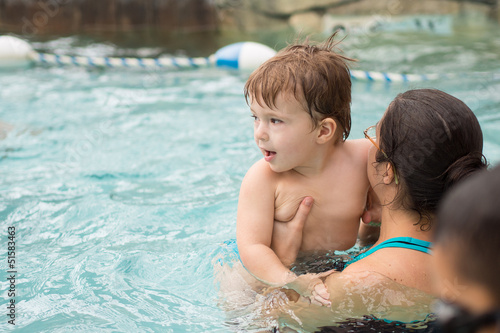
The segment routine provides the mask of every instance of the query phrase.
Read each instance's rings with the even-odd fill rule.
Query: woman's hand
[[[294,217],[291,221],[287,222],[274,221],[272,237],[271,248],[286,267],[290,267],[295,261],[302,243],[302,232],[309,213],[312,207],[314,200],[312,197],[305,197],[302,201]]]
[[[378,198],[371,187],[370,187],[367,194],[367,198],[366,207],[364,212],[361,217],[363,223],[361,224],[358,232],[358,236],[361,246],[369,245],[375,243],[378,239],[380,231],[381,213],[382,206]]]
[[[382,207],[381,203],[379,199],[373,190],[374,189],[370,186],[367,194],[367,198],[366,207],[364,212],[362,216],[362,219],[365,224],[369,224],[370,222],[375,223],[381,223],[381,215]]]

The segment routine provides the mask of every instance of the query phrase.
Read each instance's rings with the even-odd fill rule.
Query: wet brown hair
[[[380,147],[388,157],[377,151],[376,162],[391,162],[399,179],[399,187],[396,199],[405,208],[417,212],[421,217],[419,222],[421,230],[427,230],[431,228],[431,222],[436,211],[438,204],[447,190],[459,181],[467,177],[475,171],[486,167],[486,160],[482,154],[483,144],[483,135],[477,118],[467,105],[460,100],[442,91],[431,89],[416,89],[400,94],[391,102],[380,124]]]
[[[460,275],[468,281],[479,284],[486,288],[493,297],[497,306],[500,306],[500,285],[497,280],[500,273],[500,218],[498,211],[500,204],[500,165],[493,169],[479,173],[457,186],[446,195],[438,212],[434,237],[436,243],[447,250],[452,257],[452,264]]]
[[[347,61],[354,61],[333,51],[339,42],[335,40],[335,33],[325,42],[318,45],[311,45],[307,40],[303,43],[298,43],[290,45],[277,53],[277,55],[267,61],[251,74],[244,88],[244,95],[248,104],[249,98],[256,101],[260,106],[263,102],[267,107],[275,108],[276,97],[281,93],[292,93],[297,101],[304,101],[307,106],[306,110],[310,115],[313,122],[313,128],[317,126],[322,119],[333,118],[341,128],[343,132],[342,136],[344,140],[349,136],[351,125],[350,105],[351,101],[351,81]]]

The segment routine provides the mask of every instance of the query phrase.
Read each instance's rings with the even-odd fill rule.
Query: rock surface
[[[216,9],[210,2],[203,0],[158,1],[144,0],[116,0],[96,1],[74,0],[39,0],[35,1],[27,0],[20,1],[0,0],[0,29],[7,30],[25,35],[52,34],[61,34],[65,35],[80,33],[102,31],[108,32],[153,29],[172,31],[199,31],[217,28],[217,20]]]
[[[135,38],[136,42],[167,40],[168,35],[191,34],[204,34],[200,42],[211,42],[210,38],[239,34],[258,33],[270,34],[291,31],[300,32],[306,34],[330,31],[324,27],[325,18],[343,15],[358,15],[388,18],[402,15],[423,14],[445,14],[460,15],[460,20],[466,21],[468,17],[473,17],[470,21],[488,17],[500,20],[499,0],[375,0],[175,0],[111,0],[101,1],[79,0],[0,0],[0,33],[10,32],[28,37],[39,36],[56,36],[81,35],[99,36],[109,40],[118,35],[125,39]]]
[[[290,17],[288,21],[290,26],[296,31],[302,34],[307,34],[316,33],[322,30],[322,16],[316,12],[308,12],[295,14]]]
[[[246,0],[252,3],[252,7],[255,11],[272,15],[281,16],[285,16],[305,11],[332,7],[332,6],[347,2],[351,2],[344,0],[270,0]],[[357,3],[357,0],[353,1]]]

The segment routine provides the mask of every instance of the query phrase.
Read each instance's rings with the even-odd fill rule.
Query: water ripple
[[[224,323],[226,314],[217,305],[217,291],[214,287],[214,262],[235,259],[220,254],[220,243],[234,237],[238,194],[241,181],[248,168],[262,156],[253,142],[253,127],[243,95],[243,86],[249,74],[209,69],[182,71],[100,70],[92,70],[76,67],[38,67],[0,74],[0,121],[8,124],[6,136],[0,143],[0,228],[15,225],[19,257],[18,272],[19,308],[16,329],[21,332],[184,332],[224,332],[233,329]],[[360,59],[359,65],[369,70],[414,72],[494,69],[498,62],[499,38],[458,41],[453,39],[435,40],[428,37],[385,35],[363,44],[346,38],[344,52]],[[463,99],[477,114],[484,132],[486,157],[493,163],[500,162],[498,78],[488,76],[457,81],[436,81],[431,84]],[[352,138],[362,138],[362,131],[379,120],[388,104],[398,93],[407,89],[428,86],[425,82],[417,85],[353,82]],[[70,38],[43,46],[68,51],[75,41]],[[93,45],[81,52],[118,52],[113,47]],[[240,321],[251,320],[256,314],[242,315]],[[0,281],[0,286],[4,291],[7,281]]]

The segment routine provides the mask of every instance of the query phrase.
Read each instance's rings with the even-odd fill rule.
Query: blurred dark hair
[[[399,191],[396,199],[404,208],[416,211],[421,217],[419,223],[422,230],[430,229],[433,216],[443,195],[449,188],[475,171],[486,167],[486,160],[482,154],[483,142],[483,136],[478,120],[472,111],[460,100],[442,91],[431,89],[416,89],[400,94],[391,102],[380,124],[380,148],[386,153],[387,157],[379,151],[376,156],[376,162],[391,162],[399,179]]]
[[[500,217],[499,213],[500,201],[500,166],[490,170],[475,175],[457,186],[446,195],[438,211],[436,222],[435,236],[435,242],[447,249],[453,254],[453,265],[460,275],[471,282],[475,282],[487,288],[495,300],[497,306],[500,306],[500,286],[498,279],[500,272]]]

